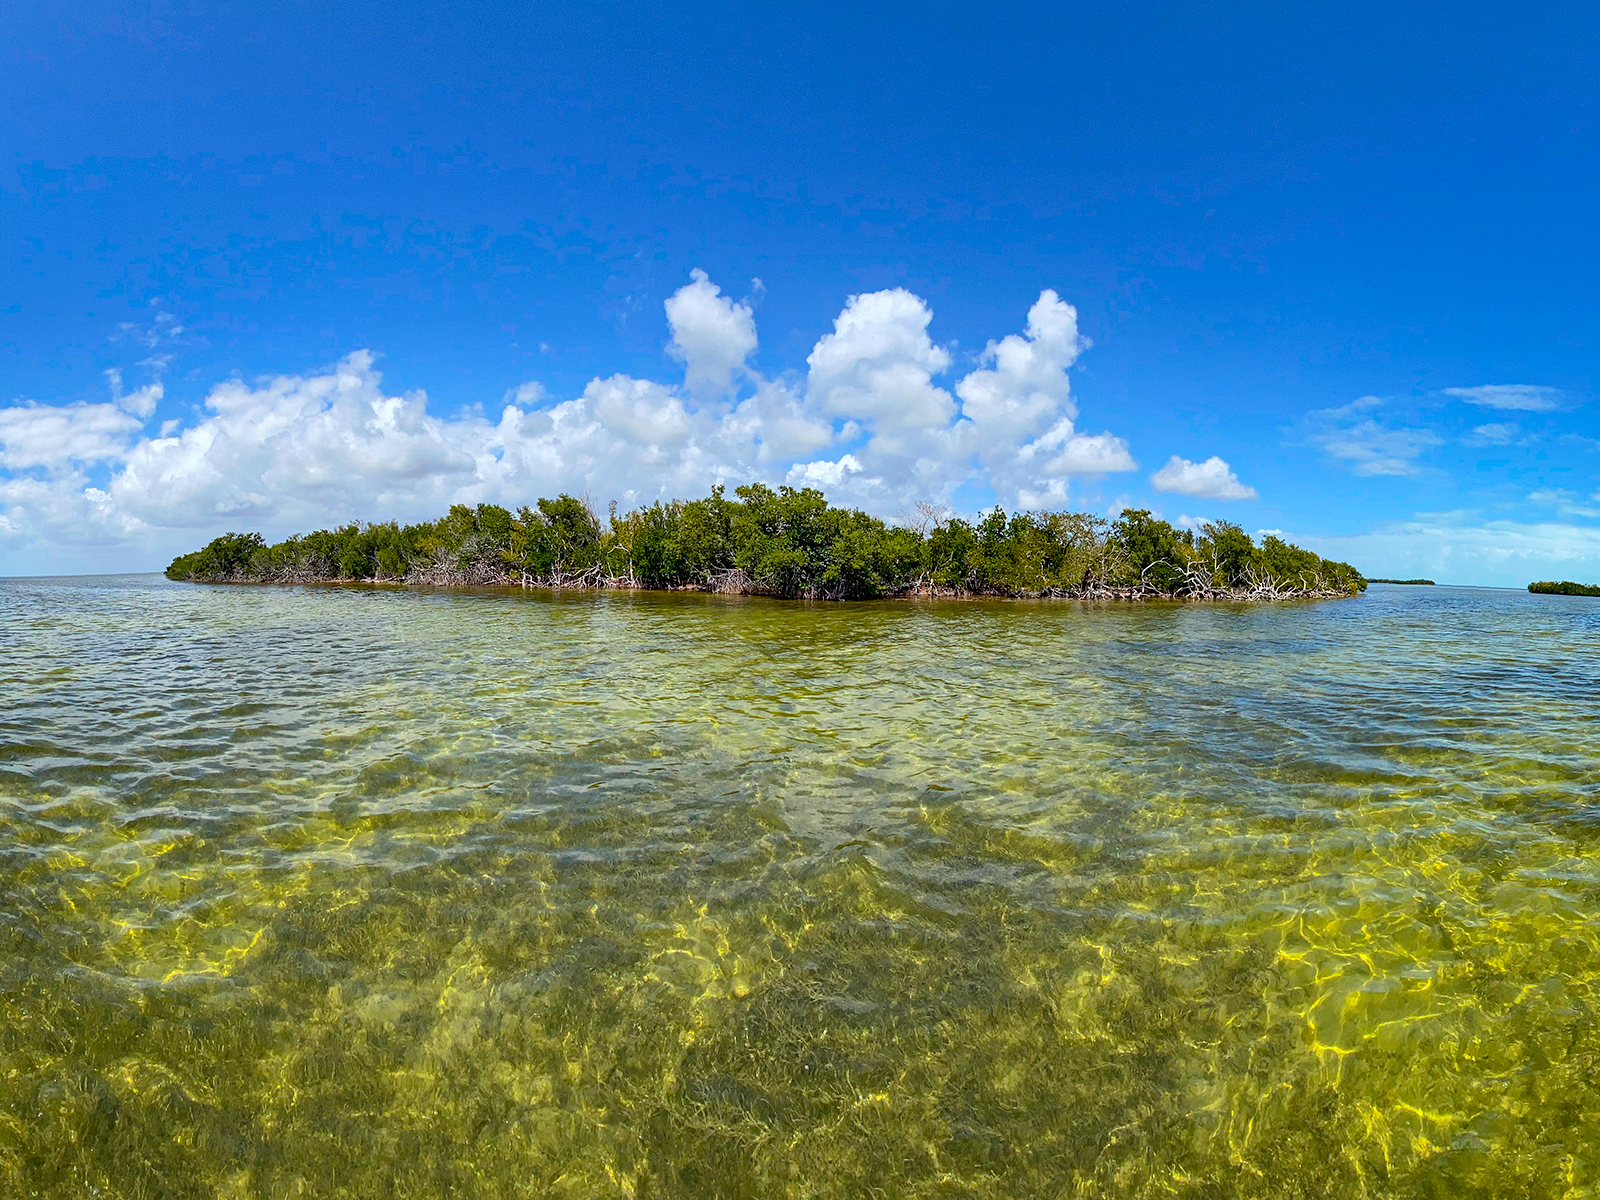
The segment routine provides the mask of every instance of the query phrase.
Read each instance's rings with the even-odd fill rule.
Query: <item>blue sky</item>
[[[0,574],[149,568],[229,527],[281,533],[348,518],[423,517],[454,499],[527,500],[565,488],[627,503],[752,478],[806,482],[892,517],[919,498],[969,511],[989,502],[1152,507],[1172,519],[1222,518],[1277,531],[1375,573],[1514,586],[1542,576],[1600,581],[1600,421],[1596,417],[1596,13],[1580,6],[1367,5],[703,6],[143,3],[14,5],[0,17],[0,230]]]

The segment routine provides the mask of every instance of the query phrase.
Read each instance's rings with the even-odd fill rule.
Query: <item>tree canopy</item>
[[[1266,535],[1259,546],[1239,525],[1220,521],[1182,530],[1144,510],[1125,510],[1113,520],[1077,512],[1006,512],[998,506],[972,522],[926,506],[917,525],[891,524],[858,510],[830,505],[820,491],[752,484],[696,500],[660,502],[602,520],[585,502],[565,494],[511,511],[495,504],[455,505],[437,521],[410,525],[356,522],[267,544],[259,534],[229,533],[172,562],[166,573],[172,579],[214,582],[366,581],[453,584],[701,589],[812,599],[855,599],[912,594],[1027,596],[1223,598],[1349,595],[1365,589],[1366,581],[1355,569]]]
[[[1587,585],[1571,581],[1540,581],[1528,584],[1528,592],[1538,594],[1552,594],[1576,596],[1600,596],[1600,585]]]

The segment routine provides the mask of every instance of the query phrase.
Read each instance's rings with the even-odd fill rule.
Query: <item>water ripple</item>
[[[1600,816],[1600,603],[1480,589],[1379,588],[1358,601],[1270,606],[945,602],[810,606],[718,597],[178,586],[153,577],[0,582],[0,1191],[41,1196],[326,1196],[1587,1195],[1600,1185]]]

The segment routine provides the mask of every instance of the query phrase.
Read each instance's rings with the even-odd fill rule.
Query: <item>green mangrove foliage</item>
[[[1569,581],[1541,581],[1528,584],[1529,593],[1580,596],[1600,596],[1600,585],[1587,585]]]
[[[602,521],[585,502],[565,494],[513,512],[497,505],[455,506],[438,521],[414,525],[353,523],[268,544],[258,535],[229,533],[172,562],[166,573],[172,579],[211,582],[375,581],[408,583],[690,589],[817,599],[850,599],[900,595],[969,595],[1145,598],[1274,598],[1351,595],[1367,586],[1358,571],[1267,535],[1259,546],[1234,523],[1208,523],[1196,531],[1176,528],[1145,510],[1127,510],[1112,521],[1083,513],[991,511],[973,523],[926,506],[918,526],[892,525],[859,510],[830,506],[820,491],[749,484],[730,498],[720,486],[704,499],[655,503]]]

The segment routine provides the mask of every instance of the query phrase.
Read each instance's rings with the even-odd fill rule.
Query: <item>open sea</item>
[[[0,581],[0,1197],[520,1197],[1586,1197],[1600,1194],[1600,601],[1495,590],[1376,586],[1361,599],[1255,606],[952,601],[812,605],[705,595],[199,586],[131,576]]]

